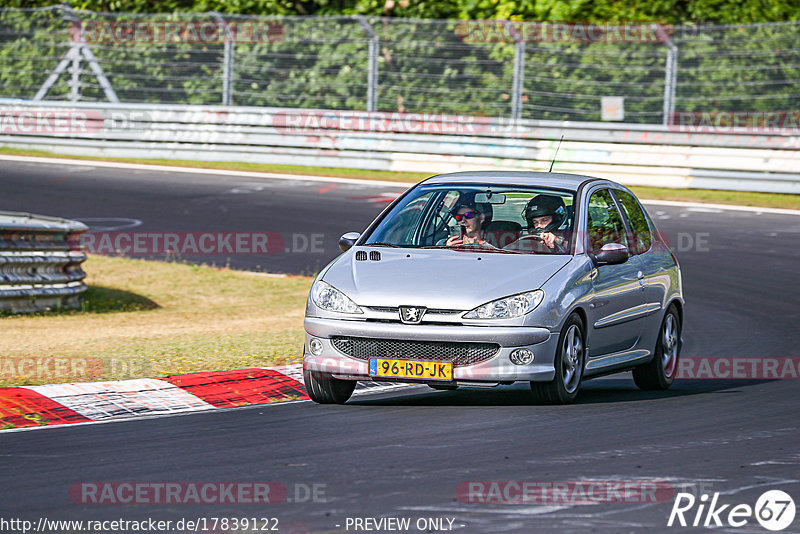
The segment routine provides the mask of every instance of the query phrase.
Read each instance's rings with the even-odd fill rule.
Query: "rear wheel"
[[[560,335],[557,352],[554,360],[555,374],[554,379],[549,382],[531,382],[531,389],[536,399],[540,402],[550,404],[567,404],[573,402],[577,396],[582,377],[585,358],[584,325],[579,315],[574,314],[568,320]]]
[[[677,308],[672,304],[665,315],[660,328],[654,356],[650,362],[639,366],[633,369],[633,377],[637,386],[644,390],[661,390],[668,389],[672,384],[677,373],[680,348],[681,324]]]
[[[314,402],[322,404],[343,404],[351,397],[356,385],[356,381],[352,381],[337,379],[328,373],[316,371],[304,370],[304,381],[306,390],[308,395]]]

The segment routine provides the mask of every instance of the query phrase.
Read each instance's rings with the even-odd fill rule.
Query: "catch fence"
[[[419,113],[448,113],[516,119],[571,121],[615,121],[646,124],[668,124],[676,111],[771,111],[792,112],[800,108],[800,21],[738,26],[670,26],[652,22],[619,22],[603,24],[419,20],[355,16],[323,17],[258,17],[211,13],[156,14],[96,13],[59,6],[45,9],[0,9],[0,98],[45,101],[219,105]]]

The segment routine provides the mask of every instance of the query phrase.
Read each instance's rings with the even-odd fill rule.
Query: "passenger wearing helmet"
[[[530,236],[540,240],[546,247],[554,252],[566,252],[568,248],[568,240],[564,232],[559,230],[567,217],[566,207],[560,196],[540,194],[530,200],[523,211],[523,215],[527,222]]]

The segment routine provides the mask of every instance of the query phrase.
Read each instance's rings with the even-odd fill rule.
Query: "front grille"
[[[371,358],[390,358],[407,360],[414,359],[442,362],[452,362],[456,367],[471,365],[485,361],[496,355],[500,345],[489,343],[415,341],[378,339],[340,336],[331,338],[335,348],[346,355],[362,360],[367,360]]]
[[[451,309],[442,309],[430,308],[426,310],[426,315],[451,315],[460,314],[465,312],[465,310]],[[367,308],[373,311],[380,312],[399,313],[399,307],[373,306]]]

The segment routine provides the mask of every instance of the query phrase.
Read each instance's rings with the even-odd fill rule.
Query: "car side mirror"
[[[357,232],[349,232],[342,235],[339,240],[339,247],[343,252],[347,252],[351,248],[353,247],[355,243],[361,236],[361,234]]]
[[[595,266],[598,267],[605,265],[612,265],[623,264],[629,259],[630,255],[626,246],[618,243],[609,243],[604,245],[599,252],[590,255],[591,258]]]

